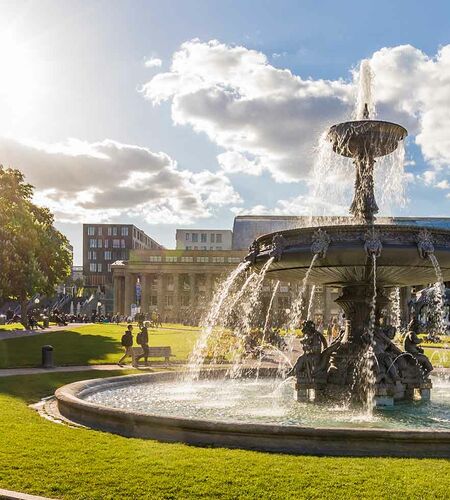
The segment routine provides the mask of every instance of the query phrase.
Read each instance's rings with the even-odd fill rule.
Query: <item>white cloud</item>
[[[124,215],[140,216],[150,223],[189,223],[196,219],[210,217],[217,207],[241,202],[239,194],[235,191],[228,178],[222,174],[205,171],[196,173],[178,168],[176,162],[165,153],[156,153],[139,146],[123,144],[111,140],[89,143],[73,140],[60,144],[24,143],[12,139],[0,138],[0,157],[4,165],[20,169],[26,176],[26,180],[36,187],[36,201],[49,207],[60,221],[75,222],[83,220],[106,220]]]
[[[437,183],[436,183],[435,187],[441,189],[450,189],[450,185],[449,181],[445,179],[445,180],[440,181]]]
[[[150,68],[161,67],[162,63],[162,61],[160,58],[154,57],[150,57],[152,58],[148,58],[144,61],[144,65],[146,68]]]
[[[174,55],[170,71],[158,74],[143,86],[144,96],[155,104],[167,100],[171,101],[173,123],[193,126],[194,131],[206,133],[212,141],[227,151],[217,158],[223,170],[228,173],[247,171],[250,162],[254,166],[252,173],[259,174],[264,170],[270,171],[277,181],[297,181],[307,178],[313,161],[313,150],[321,131],[333,123],[350,118],[356,91],[352,79],[334,81],[307,79],[271,65],[263,53],[240,46],[231,46],[215,41],[204,43],[194,40],[183,44]],[[375,98],[379,118],[403,124],[415,138],[431,171],[447,168],[450,163],[450,51],[450,45],[443,46],[433,58],[409,44],[378,50],[370,58],[375,77]]]

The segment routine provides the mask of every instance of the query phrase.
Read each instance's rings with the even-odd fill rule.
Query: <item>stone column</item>
[[[190,296],[189,302],[192,309],[192,311],[194,311],[195,297],[195,274],[193,273],[189,273]]]
[[[164,277],[163,273],[160,273],[156,276],[158,276],[157,289],[157,306],[158,312],[161,316],[161,318],[163,318],[165,306],[164,299],[165,299],[164,292]]]
[[[149,308],[151,289],[151,275],[144,273],[141,276],[141,313],[149,313]]]
[[[131,304],[135,302],[135,290],[136,276],[128,272],[125,276],[124,299],[124,309],[123,313],[128,317],[131,313]]]
[[[119,276],[114,276],[113,279],[113,292],[114,298],[113,313],[115,314],[120,311],[119,292],[120,283],[119,279],[120,280]]]
[[[213,276],[210,272],[205,274],[206,286],[206,293],[205,291],[207,305],[211,302],[213,294]]]
[[[180,318],[180,294],[179,277],[179,273],[173,273],[173,310],[174,318],[175,322],[179,322]]]

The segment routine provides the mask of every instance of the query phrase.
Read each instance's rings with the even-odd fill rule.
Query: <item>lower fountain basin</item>
[[[303,404],[293,401],[293,387],[287,382],[268,377],[270,371],[261,369],[261,377],[235,380],[225,379],[223,371],[209,372],[208,378],[188,383],[179,381],[179,374],[167,372],[79,382],[62,387],[56,391],[59,410],[64,417],[93,428],[128,436],[205,445],[212,445],[270,451],[321,455],[450,457],[450,382],[444,379],[434,381],[433,402],[404,405],[384,414],[367,415],[361,409]]]
[[[403,286],[431,283],[436,282],[436,275],[432,262],[419,254],[417,243],[421,228],[415,227],[391,225],[376,225],[375,230],[382,244],[381,252],[377,260],[377,283],[380,287]],[[310,283],[336,286],[342,286],[369,281],[372,270],[372,263],[364,248],[366,235],[369,229],[367,225],[339,225],[320,228],[327,233],[331,240],[325,256],[318,258],[310,274]],[[264,235],[256,240],[258,248],[257,254],[251,257],[254,261],[255,267],[260,269],[273,253],[273,240],[275,235],[281,235],[283,239],[283,249],[267,271],[268,277],[287,281],[303,280],[313,257],[311,247],[317,227],[288,230]],[[434,244],[434,253],[440,265],[444,280],[450,280],[450,230],[429,228]]]

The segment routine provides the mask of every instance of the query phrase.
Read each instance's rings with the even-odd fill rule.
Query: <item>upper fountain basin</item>
[[[374,120],[361,120],[340,123],[331,127],[327,136],[328,140],[332,143],[334,152],[343,156],[354,158],[368,157],[373,158],[384,156],[391,153],[397,149],[399,141],[403,140],[407,135],[407,130],[400,125],[390,122]]]
[[[318,257],[311,272],[310,283],[338,286],[342,286],[369,281],[372,275],[372,259],[366,250],[369,227],[365,225],[339,225],[319,228],[328,235],[330,241],[326,254]],[[436,282],[436,274],[431,261],[419,253],[418,242],[421,228],[408,226],[386,225],[375,225],[375,231],[382,246],[377,259],[377,282],[381,287],[414,285],[432,283]],[[289,230],[263,235],[256,240],[256,251],[248,255],[247,259],[252,261],[259,270],[272,255],[276,258],[267,271],[268,278],[286,281],[302,280],[313,258],[312,246],[318,227],[310,227]],[[444,280],[450,280],[450,230],[428,229],[433,241],[434,253],[440,265]]]

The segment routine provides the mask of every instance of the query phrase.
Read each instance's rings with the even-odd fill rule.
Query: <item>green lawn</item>
[[[0,487],[56,498],[69,499],[210,499],[351,499],[355,498],[388,499],[447,499],[450,488],[450,461],[441,459],[337,458],[308,457],[161,443],[155,441],[125,438],[96,431],[72,428],[48,422],[26,405],[52,393],[56,387],[79,379],[109,376],[116,373],[84,372],[78,373],[54,373],[29,377],[0,378]]]
[[[123,352],[120,341],[126,325],[103,324],[105,325],[88,325],[74,328],[69,326],[67,330],[41,334],[36,336],[9,339],[0,341],[0,368],[38,366],[41,362],[41,346],[49,344],[54,347],[55,365],[78,365],[116,363]],[[186,361],[198,335],[198,329],[192,330],[176,325],[176,328],[168,329],[149,329],[149,336],[150,346],[171,346],[175,361]]]
[[[20,323],[10,323],[12,324],[1,325],[0,328],[0,332],[7,332],[12,331],[23,330],[24,328],[22,324]]]

